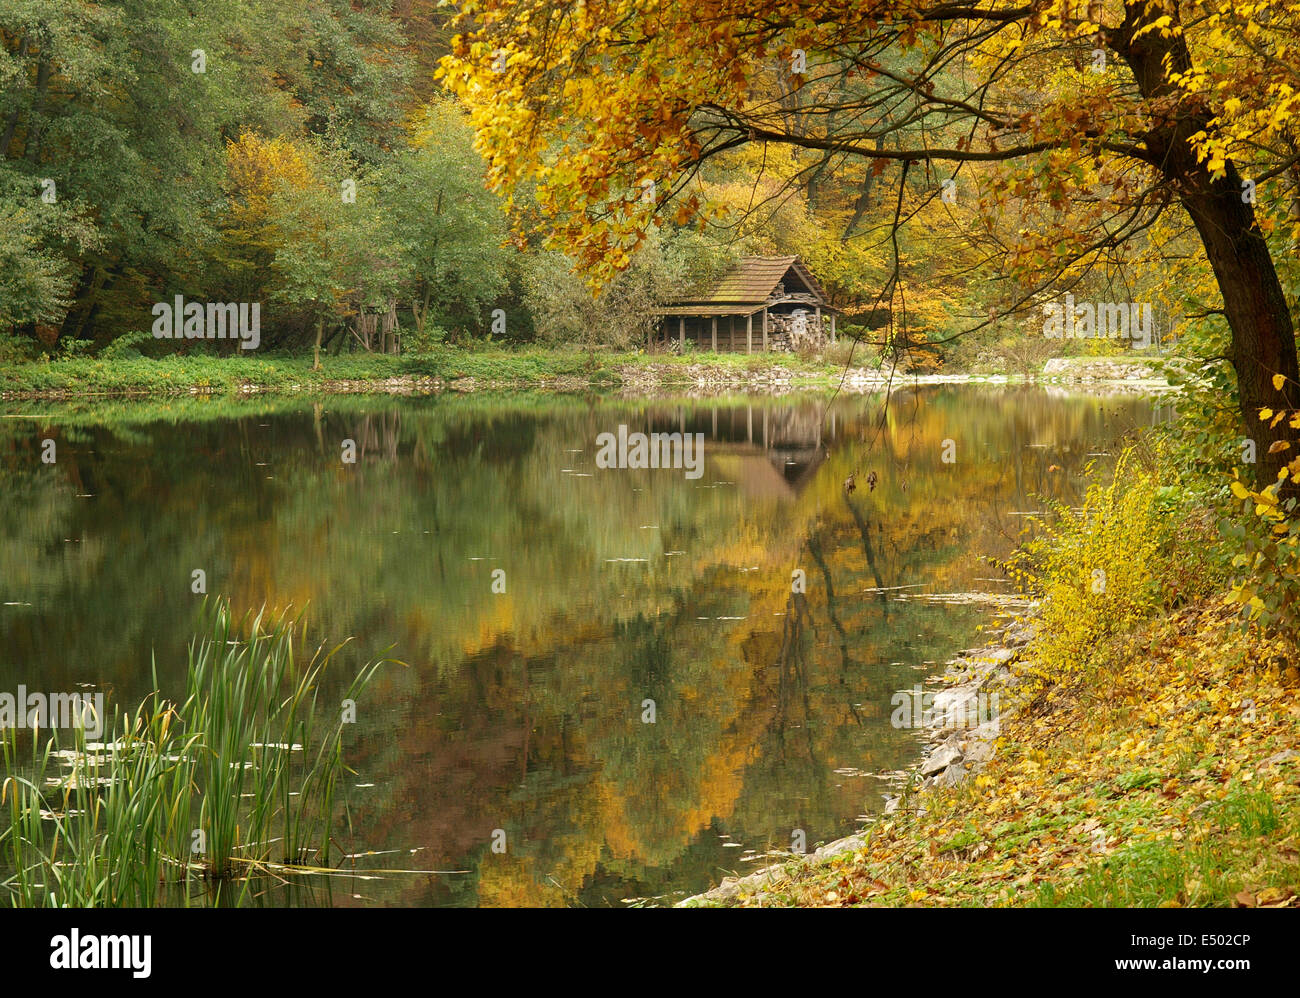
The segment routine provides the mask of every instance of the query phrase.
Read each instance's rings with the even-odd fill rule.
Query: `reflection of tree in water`
[[[732,613],[743,608],[743,592],[691,593],[680,610],[653,618],[640,618],[618,626],[611,642],[578,650],[582,661],[557,680],[584,689],[597,662],[610,672],[600,697],[581,727],[581,744],[587,759],[599,768],[609,860],[653,867],[669,863],[684,849],[717,807],[726,810],[752,746],[744,726],[750,671],[729,653],[729,630],[693,617],[711,610]],[[655,700],[655,723],[643,723],[642,714],[644,699]]]

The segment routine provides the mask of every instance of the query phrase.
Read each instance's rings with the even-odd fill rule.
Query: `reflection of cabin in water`
[[[659,309],[658,343],[666,347],[674,342],[683,350],[688,339],[699,349],[753,352],[756,346],[764,351],[796,349],[835,341],[835,310],[831,308],[825,291],[797,256],[744,258],[732,266],[713,288],[693,299],[670,302]]]
[[[651,407],[646,413],[646,432],[704,434],[704,456],[714,470],[750,498],[795,498],[812,480],[826,457],[821,408],[814,405],[791,407],[719,404],[703,408]]]

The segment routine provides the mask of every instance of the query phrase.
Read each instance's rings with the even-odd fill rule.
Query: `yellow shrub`
[[[1039,521],[1040,532],[1013,557],[1010,567],[1023,586],[1042,597],[1040,633],[1033,652],[1046,678],[1059,682],[1079,673],[1096,660],[1096,654],[1112,636],[1129,632],[1134,626],[1204,588],[1208,575],[1196,566],[1198,544],[1179,544],[1189,529],[1179,505],[1180,489],[1162,483],[1154,471],[1140,467],[1130,449],[1120,457],[1110,484],[1094,484],[1088,489],[1081,512],[1059,504],[1051,521]]]

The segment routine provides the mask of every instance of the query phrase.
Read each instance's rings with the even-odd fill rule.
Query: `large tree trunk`
[[[95,325],[103,300],[102,296],[112,291],[125,269],[125,264],[120,262],[111,266],[106,272],[97,267],[86,309],[76,328],[73,339],[93,339],[95,334]]]
[[[1300,391],[1295,332],[1288,305],[1267,244],[1257,226],[1254,208],[1242,195],[1242,179],[1234,164],[1228,161],[1223,177],[1214,182],[1205,164],[1198,161],[1190,137],[1207,129],[1213,112],[1198,98],[1184,93],[1168,80],[1171,72],[1186,72],[1192,63],[1183,35],[1164,37],[1155,30],[1136,37],[1140,26],[1148,19],[1145,3],[1129,1],[1122,27],[1108,33],[1107,40],[1130,65],[1142,96],[1162,110],[1144,137],[1145,159],[1169,181],[1198,231],[1218,283],[1231,336],[1230,356],[1238,377],[1238,402],[1248,437],[1257,443],[1256,488],[1276,483],[1278,473],[1294,454],[1286,451],[1269,453],[1272,443],[1295,436],[1283,418],[1275,428],[1259,419],[1260,409],[1287,410],[1300,406]],[[1287,482],[1282,497],[1300,496],[1296,482]],[[1280,390],[1272,387],[1275,374],[1287,379]]]
[[[72,303],[65,314],[61,327],[60,338],[77,339],[93,302],[94,295],[98,290],[98,283],[103,279],[103,271],[99,266],[83,262],[81,275],[72,298]]]
[[[1295,456],[1294,451],[1282,450],[1270,454],[1273,443],[1297,436],[1284,417],[1275,427],[1259,418],[1260,409],[1279,411],[1300,407],[1296,338],[1288,305],[1265,240],[1254,224],[1253,207],[1240,201],[1240,182],[1230,163],[1226,180],[1216,187],[1228,188],[1197,198],[1184,196],[1183,201],[1202,239],[1221,292],[1232,339],[1230,355],[1237,374],[1239,403],[1248,438],[1255,441],[1257,450],[1256,488],[1274,483],[1281,468]],[[1300,496],[1296,483],[1289,480],[1283,490],[1283,496]],[[1279,391],[1273,386],[1273,376],[1281,373],[1287,380]]]

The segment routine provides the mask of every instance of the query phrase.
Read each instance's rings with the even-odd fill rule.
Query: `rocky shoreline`
[[[995,755],[1001,720],[1011,715],[1012,707],[1001,702],[1001,693],[1020,683],[1025,669],[1024,651],[1036,632],[1035,603],[1026,603],[991,644],[957,653],[939,678],[944,688],[928,696],[918,724],[926,743],[919,761],[908,774],[909,787],[901,793],[886,795],[885,815],[905,807],[919,814],[924,813],[924,793],[931,787],[952,787],[972,777]],[[676,903],[675,907],[695,907],[729,900],[739,895],[781,886],[798,866],[815,865],[836,854],[865,847],[867,838],[861,832],[825,844],[806,856],[791,854],[789,859],[742,877],[725,878],[719,886]]]
[[[1091,358],[1062,358],[1048,361],[1041,373],[1028,375],[955,373],[911,374],[889,367],[853,367],[829,372],[797,365],[747,368],[703,362],[683,365],[648,361],[622,365],[601,377],[572,374],[511,378],[403,374],[370,378],[326,378],[322,381],[267,385],[249,379],[231,388],[200,384],[162,384],[117,390],[44,389],[40,390],[0,389],[0,401],[170,397],[230,394],[241,396],[308,393],[340,394],[438,395],[445,393],[536,391],[567,393],[614,389],[627,397],[640,397],[670,390],[705,396],[736,392],[779,395],[794,391],[835,391],[842,394],[862,394],[932,385],[982,384],[989,385],[1036,384],[1058,387],[1077,386],[1091,393],[1123,393],[1161,391],[1171,387],[1153,365]]]
[[[1039,375],[949,373],[919,375],[888,368],[854,367],[829,375],[803,369],[776,366],[749,371],[706,363],[686,365],[647,364],[625,365],[617,370],[618,384],[576,375],[545,376],[531,379],[487,379],[470,376],[455,378],[401,376],[377,381],[329,381],[324,390],[334,393],[440,394],[529,390],[578,393],[599,388],[614,388],[627,398],[670,389],[705,395],[740,391],[778,396],[793,391],[832,389],[844,394],[862,394],[920,386],[966,384],[1026,384],[1087,386],[1089,391],[1138,392],[1169,389],[1169,384],[1153,367],[1143,364],[1084,359],[1062,362],[1050,361]],[[269,391],[249,384],[241,390],[247,393]],[[297,391],[307,386],[294,385],[290,390]]]

